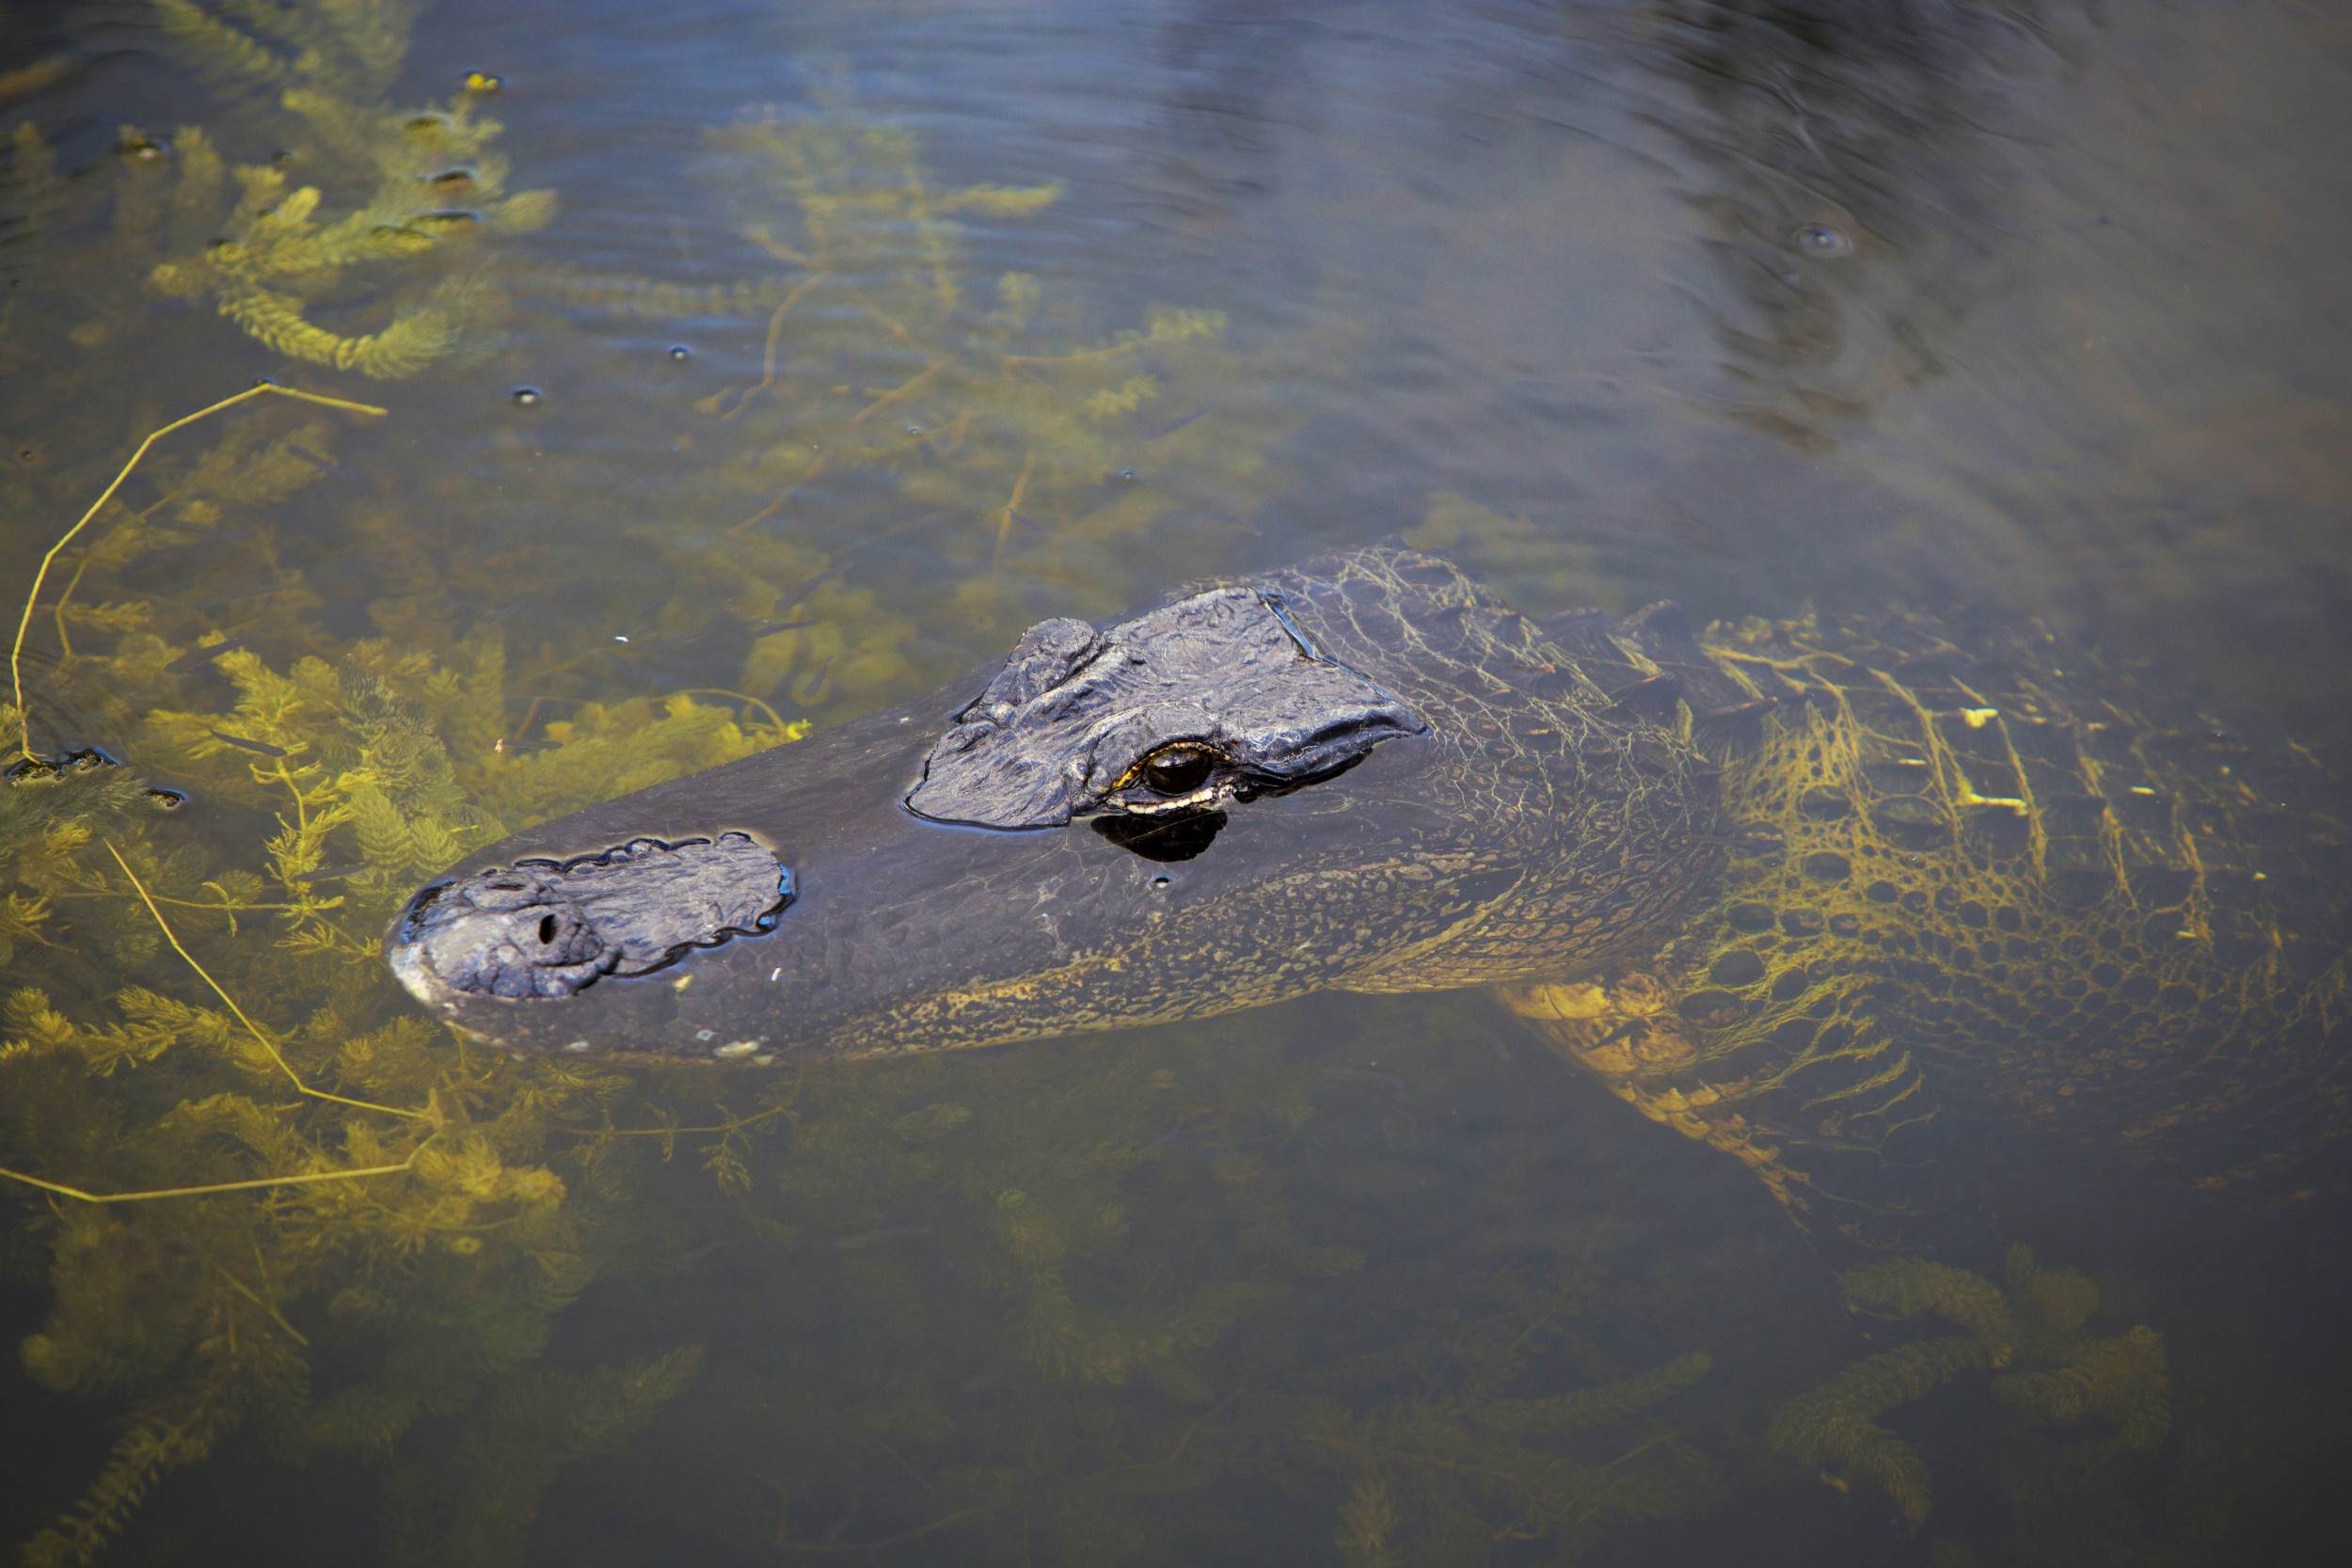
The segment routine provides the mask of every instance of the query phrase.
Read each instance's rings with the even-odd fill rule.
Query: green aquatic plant
[[[397,1461],[389,1476],[389,1509],[384,1561],[445,1568],[491,1568],[519,1560],[543,1492],[564,1466],[617,1446],[693,1383],[704,1363],[700,1348],[688,1347],[647,1362],[574,1371],[533,1370],[513,1372],[492,1386],[429,1453]]]
[[[395,308],[389,322],[374,333],[342,335],[316,325],[306,313],[315,299],[370,264],[411,260],[434,251],[454,235],[520,231],[542,226],[553,213],[549,192],[526,192],[499,200],[491,197],[496,182],[486,175],[469,175],[485,204],[474,209],[421,209],[418,189],[454,158],[481,160],[481,147],[498,128],[459,103],[445,114],[413,115],[394,127],[389,115],[376,162],[383,167],[383,182],[366,202],[325,224],[316,220],[323,196],[315,184],[289,189],[285,171],[263,166],[233,169],[238,199],[216,227],[225,231],[194,254],[158,263],[149,275],[150,287],[169,297],[208,302],[263,345],[287,356],[382,379],[405,377],[457,352],[488,291],[478,277],[462,275],[442,277],[418,304]],[[188,128],[178,136],[183,182],[218,184],[222,165],[199,133]],[[179,200],[194,206],[194,193],[183,192]]]
[[[1214,312],[1163,308],[1107,336],[1025,274],[968,285],[972,227],[1043,213],[1060,190],[936,182],[911,136],[825,98],[815,115],[749,119],[711,144],[777,277],[702,293],[563,277],[497,283],[579,308],[736,309],[766,319],[762,370],[691,416],[710,465],[641,543],[670,578],[651,629],[622,653],[580,612],[530,633],[501,613],[578,540],[513,528],[499,553],[453,547],[487,503],[468,477],[394,468],[377,495],[289,528],[286,509],[330,469],[395,463],[333,411],[256,392],[204,441],[160,441],[112,488],[132,436],[167,422],[124,371],[162,335],[216,349],[220,315],[289,357],[366,372],[445,363],[489,343],[480,234],[533,215],[503,188],[478,94],[405,119],[383,106],[412,7],[352,5],[164,8],[173,37],[241,105],[224,127],[129,143],[117,166],[43,184],[47,146],[22,135],[12,198],[31,192],[25,255],[66,309],[9,316],[0,348],[74,417],[24,441],[8,526],[57,545],[26,603],[24,698],[1,718],[30,763],[0,786],[0,940],[10,946],[0,1040],[0,1153],[20,1277],[48,1297],[19,1354],[28,1375],[119,1420],[87,1488],[24,1548],[34,1564],[93,1561],[169,1474],[200,1465],[280,1497],[252,1550],[299,1525],[289,1464],[326,1490],[369,1482],[395,1560],[510,1562],[568,1528],[551,1501],[579,1474],[674,1527],[676,1490],[612,1458],[648,1421],[706,1477],[713,1531],[792,1552],[927,1540],[971,1557],[1161,1562],[1171,1517],[1204,1543],[1246,1543],[1269,1483],[1371,1554],[1578,1548],[1609,1520],[1697,1506],[1710,1495],[1694,1445],[1658,1418],[1707,1369],[1693,1354],[1648,1370],[1565,1354],[1562,1329],[1614,1301],[1597,1261],[1489,1260],[1475,1279],[1384,1277],[1300,1196],[1320,1171],[1398,1164],[1392,1142],[1345,1148],[1316,1040],[1206,1042],[1172,1032],[981,1057],[758,1073],[628,1073],[486,1054],[415,1013],[379,961],[379,933],[416,880],[528,824],[803,736],[963,661],[916,640],[921,615],[994,645],[1041,610],[1103,612],[1186,572],[1248,499],[1284,423]],[[698,1365],[681,1329],[585,1359],[554,1338],[604,1343],[616,1302],[737,1333],[746,1315],[720,1284],[748,1274],[772,1355],[710,1343]],[[122,762],[74,760],[59,693],[105,693]],[[896,531],[937,540],[935,576],[900,582],[855,546]],[[662,685],[656,652],[667,641],[739,657],[740,677]],[[420,224],[401,205],[424,188],[492,217]],[[223,149],[260,129],[294,159],[236,169]],[[1346,1346],[1291,1354],[1339,1321]],[[1429,1366],[1393,1354],[1426,1340],[1448,1348]]]
[[[1500,1543],[1539,1543],[1555,1561],[1573,1561],[1611,1522],[1686,1513],[1711,1497],[1717,1468],[1684,1433],[1646,1414],[1692,1386],[1713,1369],[1708,1354],[1689,1352],[1649,1370],[1564,1392],[1527,1397],[1514,1391],[1543,1360],[1543,1351],[1593,1304],[1602,1278],[1596,1258],[1587,1258],[1540,1290],[1512,1274],[1458,1283],[1454,1307],[1487,1299],[1502,1310],[1438,1329],[1403,1395],[1366,1408],[1350,1402],[1313,1399],[1293,1413],[1285,1436],[1310,1457],[1357,1479],[1340,1514],[1336,1543],[1349,1564],[1486,1562]]]
[[[1619,611],[1625,609],[1625,585],[1601,571],[1594,547],[1524,516],[1506,516],[1469,498],[1443,492],[1430,495],[1424,521],[1402,535],[1411,547],[1445,554],[1509,599],[1533,610],[1582,608]]]
[[[750,247],[783,270],[765,277],[692,291],[646,280],[551,274],[530,286],[573,307],[665,316],[736,313],[766,318],[758,377],[723,388],[694,404],[701,421],[678,439],[715,457],[674,510],[724,522],[636,531],[679,583],[660,623],[679,632],[708,624],[713,605],[742,621],[789,624],[754,639],[739,685],[745,692],[823,705],[843,687],[868,689],[904,682],[915,625],[866,606],[795,601],[793,588],[845,563],[810,551],[845,505],[866,520],[865,536],[914,534],[945,576],[907,584],[967,641],[993,645],[1044,613],[1106,614],[1129,606],[1140,569],[1176,579],[1198,571],[1200,543],[1248,506],[1263,486],[1267,450],[1295,417],[1266,398],[1273,378],[1230,345],[1221,311],[1154,305],[1137,325],[1104,336],[1028,272],[971,279],[972,225],[1006,226],[1033,219],[1063,198],[1063,185],[950,184],[934,176],[913,132],[866,114],[830,79],[818,78],[804,110],[760,112],[708,135],[710,175]],[[1169,524],[1182,516],[1184,554],[1170,551]]]
[[[1041,280],[1022,272],[999,277],[990,298],[972,298],[962,273],[961,215],[1005,221],[1033,214],[1062,197],[1062,186],[941,188],[924,168],[915,138],[900,127],[860,121],[843,103],[819,102],[819,113],[787,119],[769,114],[711,134],[746,202],[788,214],[789,226],[750,225],[747,237],[793,272],[793,289],[772,310],[760,381],[717,393],[701,406],[715,419],[754,422],[764,446],[742,461],[742,481],[768,494],[742,527],[786,511],[795,495],[825,475],[867,468],[889,474],[909,507],[942,511],[964,523],[950,544],[950,562],[981,570],[957,588],[957,607],[973,625],[992,630],[1026,614],[1006,579],[1055,587],[1098,614],[1120,607],[1131,548],[1178,504],[1178,493],[1148,480],[1165,466],[1219,464],[1229,482],[1244,481],[1261,459],[1216,404],[1216,388],[1236,380],[1221,312],[1156,307],[1141,325],[1105,338],[1087,336],[1048,308]]]
[[[8,1106],[6,1176],[52,1196],[49,1324],[22,1348],[26,1371],[58,1391],[136,1397],[111,1461],[82,1500],[25,1547],[29,1563],[88,1561],[163,1473],[205,1457],[230,1431],[258,1420],[283,1453],[384,1452],[419,1418],[453,1414],[539,1351],[548,1321],[596,1271],[563,1179],[533,1160],[556,1127],[574,1122],[575,1151],[623,1142],[608,1122],[615,1080],[474,1063],[420,1020],[373,1021],[387,991],[373,941],[400,886],[504,826],[461,782],[450,748],[483,751],[478,789],[521,808],[568,809],[564,788],[610,778],[609,755],[568,764],[564,736],[535,757],[507,759],[484,742],[505,724],[495,647],[460,649],[461,669],[367,642],[276,669],[248,648],[166,643],[146,616],[116,618],[116,651],[77,656],[104,680],[155,689],[191,667],[234,692],[230,708],[152,710],[136,752],[172,761],[216,811],[251,823],[249,848],[179,832],[163,796],[93,752],[61,762],[40,756],[17,704],[6,716],[26,756],[0,791],[0,854],[11,881],[0,915],[14,953],[0,1062]],[[161,488],[182,504],[259,512],[300,485],[293,436],[261,448],[240,428]],[[721,711],[675,698],[661,721],[635,725],[635,774],[684,771],[756,748]],[[104,582],[138,555],[145,519],[130,515],[103,531],[74,578]],[[315,1388],[309,1355],[322,1338],[374,1359],[375,1370]],[[157,984],[93,985],[161,961]],[[369,863],[321,876],[326,857],[358,849]],[[132,464],[57,546],[100,516]],[[550,1373],[547,1400],[588,1398]],[[620,1428],[582,1405],[581,1431]],[[37,577],[17,646],[40,597]],[[204,412],[276,391],[260,387]]]
[[[233,2],[220,14],[205,11],[190,0],[152,0],[164,33],[183,46],[196,71],[221,87],[294,92],[324,92],[353,100],[378,98],[389,89],[405,59],[423,0],[323,0],[303,8]]]
[[[1310,1243],[1295,1217],[1295,1144],[1317,1125],[1314,1080],[1265,1060],[1265,1041],[1205,1051],[1170,1040],[1037,1049],[989,1066],[916,1062],[806,1084],[781,1180],[810,1206],[791,1217],[841,1234],[820,1290],[778,1280],[809,1343],[795,1367],[757,1388],[790,1484],[777,1544],[806,1548],[864,1476],[916,1469],[921,1507],[859,1535],[863,1546],[944,1530],[964,1554],[1017,1560],[1029,1549],[1102,1561],[1165,1561],[1163,1501],[1185,1500],[1185,1550],[1215,1554],[1229,1487],[1266,1481],[1331,1508],[1343,1553],[1355,1561],[1487,1562],[1500,1543],[1531,1543],[1566,1561],[1614,1521],[1689,1511],[1713,1497],[1713,1468],[1683,1433],[1650,1415],[1707,1375],[1709,1357],[1690,1353],[1647,1371],[1591,1377],[1582,1335],[1617,1300],[1597,1247],[1563,1263],[1516,1259],[1433,1282],[1414,1271],[1368,1274],[1363,1251]],[[1321,1161],[1389,1163],[1380,1143],[1354,1157],[1327,1142]],[[842,1101],[894,1090],[853,1117]],[[1336,1334],[1313,1354],[1289,1349]]]
[[[25,708],[22,662],[25,641],[46,577],[58,556],[105,507],[157,441],[228,408],[258,397],[280,396],[381,417],[383,409],[262,383],[165,425],[143,438],[115,478],[89,507],[45,553],[36,572],[10,651],[10,682],[22,758],[35,757]],[[264,499],[286,482],[278,471],[246,475],[243,494],[230,499]],[[146,614],[119,613],[93,618],[116,631],[127,631],[145,625]],[[126,546],[135,547],[140,532],[135,527],[109,530],[109,543],[115,546],[114,561],[120,562]],[[197,486],[194,498],[167,495],[165,504],[179,498],[217,514],[217,508],[201,492],[228,493],[224,483]],[[72,645],[66,630],[65,609],[68,595],[61,594],[56,609],[59,641],[70,657]],[[294,478],[296,486],[316,471],[298,463]]]
[[[2035,1421],[2063,1425],[2096,1416],[2111,1426],[2124,1448],[2144,1451],[2161,1445],[2170,1428],[2170,1381],[2161,1336],[2142,1323],[2110,1338],[2084,1332],[2101,1302],[2097,1285],[2074,1271],[2041,1267],[2025,1246],[2010,1247],[2006,1289],[1957,1267],[1916,1259],[1896,1259],[1845,1272],[1839,1279],[1855,1309],[1900,1323],[1935,1315],[1962,1332],[1915,1339],[1860,1360],[1780,1408],[1768,1433],[1769,1446],[1797,1462],[1868,1481],[1884,1492],[1914,1528],[1925,1522],[1932,1497],[1929,1469],[1917,1450],[1877,1420],[1974,1370],[2000,1370],[1991,1388],[2003,1402]]]
[[[538,1365],[553,1325],[592,1281],[640,1290],[675,1272],[713,1209],[782,1272],[769,1307],[798,1339],[839,1336],[838,1353],[764,1380],[763,1431],[788,1509],[914,1449],[935,1509],[912,1526],[1009,1553],[1009,1530],[1046,1531],[1105,1560],[1150,1559],[1154,1499],[1270,1474],[1319,1494],[1378,1482],[1391,1513],[1333,1498],[1360,1535],[1468,1542],[1467,1518],[1567,1548],[1608,1520],[1700,1501],[1693,1450],[1671,1433],[1616,1440],[1612,1430],[1697,1378],[1703,1357],[1572,1391],[1526,1389],[1550,1329],[1593,1294],[1582,1275],[1545,1296],[1512,1268],[1492,1272],[1493,1322],[1455,1323],[1468,1286],[1438,1307],[1460,1354],[1410,1396],[1385,1355],[1289,1386],[1235,1358],[1239,1335],[1328,1314],[1365,1259],[1296,1223],[1285,1161],[1334,1081],[1249,1041],[1214,1055],[1169,1040],[755,1077],[606,1073],[590,1066],[485,1059],[405,1007],[375,954],[375,936],[414,880],[524,823],[795,737],[805,722],[752,725],[689,692],[572,705],[523,752],[505,743],[532,722],[495,626],[422,649],[330,638],[310,624],[299,568],[272,575],[285,623],[230,635],[124,582],[174,538],[160,521],[196,507],[206,534],[254,528],[307,481],[328,436],[259,388],[215,445],[183,457],[154,447],[154,502],[96,506],[55,560],[82,594],[146,613],[74,626],[72,668],[98,684],[150,694],[127,751],[200,802],[200,823],[105,762],[23,768],[0,794],[15,956],[0,1048],[0,1164],[37,1202],[21,1212],[45,1254],[50,1311],[21,1357],[41,1384],[120,1407],[124,1432],[87,1494],[25,1547],[35,1564],[91,1561],[162,1477],[249,1434],[240,1464],[342,1454],[376,1462],[387,1479],[396,1550],[418,1560],[513,1560],[537,1493],[689,1387],[677,1360],[604,1370]],[[943,1318],[915,1245],[944,1250],[969,1317]],[[1407,1291],[1375,1316],[1406,1339],[1430,1305]],[[1010,1399],[974,1409],[961,1386],[1002,1377]],[[56,626],[62,604],[36,589],[25,627]],[[916,1361],[903,1348],[930,1323],[939,1342]]]
[[[535,1352],[545,1318],[584,1282],[565,1249],[574,1220],[559,1213],[563,1183],[545,1170],[510,1169],[488,1133],[467,1117],[446,1074],[409,1108],[312,1086],[323,1076],[350,1090],[372,1076],[364,1069],[390,1050],[421,1045],[430,1033],[404,1023],[342,1040],[356,1071],[294,1061],[303,1046],[256,1023],[181,942],[128,859],[110,841],[103,847],[169,946],[218,997],[219,1011],[133,986],[113,998],[122,1022],[80,1026],[32,986],[8,995],[0,1061],[14,1120],[10,1140],[42,1175],[10,1166],[8,1179],[76,1201],[57,1213],[49,1325],[22,1347],[25,1370],[60,1392],[141,1394],[104,1473],[65,1517],[26,1545],[28,1563],[87,1562],[161,1473],[201,1458],[249,1417],[263,1418],[292,1453],[381,1447],[431,1404],[434,1381],[462,1407],[475,1379]],[[507,1229],[519,1257],[485,1270],[469,1313],[409,1303],[419,1335],[404,1366],[397,1326],[387,1335],[391,1380],[357,1379],[324,1401],[311,1398],[304,1335],[279,1308],[358,1254],[387,1261],[435,1242],[460,1257],[483,1251],[483,1229]],[[149,1127],[125,1119],[125,1103],[162,1075],[179,1102]],[[343,1290],[333,1308],[348,1319],[401,1316],[383,1292]],[[286,1079],[321,1113],[311,1121],[254,1095]],[[406,1205],[356,1190],[361,1178],[414,1177]],[[128,1194],[79,1174],[81,1167],[158,1177]],[[134,1093],[109,1096],[95,1082],[119,1075]],[[332,964],[331,944],[309,948]],[[321,1140],[331,1130],[342,1158]]]
[[[554,215],[554,194],[544,189],[505,195],[506,161],[489,149],[502,128],[478,111],[479,93],[462,89],[445,108],[398,109],[382,101],[406,53],[416,0],[339,0],[313,8],[238,7],[248,32],[183,0],[155,0],[166,33],[227,90],[274,101],[290,145],[267,164],[229,167],[199,130],[184,128],[173,138],[178,186],[168,195],[179,228],[208,220],[214,231],[149,273],[148,286],[170,297],[207,301],[267,347],[287,356],[382,379],[407,376],[463,349],[481,352],[480,320],[495,296],[468,245],[473,236],[535,230]],[[428,257],[430,285],[410,284],[386,324],[373,333],[340,335],[309,320],[310,306],[372,267],[416,272]],[[319,222],[323,201],[341,215]]]
[[[166,423],[171,390],[153,372],[175,363],[218,363],[223,315],[288,359],[385,377],[478,356],[496,346],[493,233],[532,227],[553,211],[549,192],[511,194],[479,91],[462,91],[446,109],[399,110],[383,101],[406,47],[414,4],[346,0],[318,7],[231,6],[218,15],[175,0],[158,0],[168,54],[211,76],[231,103],[224,123],[152,135],[126,127],[113,153],[82,169],[65,170],[32,119],[15,125],[0,149],[0,232],[8,241],[8,288],[0,306],[0,366],[16,396],[5,443],[11,483],[0,490],[0,529],[20,539],[46,539],[115,473],[128,439]],[[40,610],[60,655],[48,696],[100,691],[92,676],[122,674],[128,691],[165,678],[163,646],[263,626],[313,653],[335,645],[313,628],[321,599],[304,579],[296,544],[268,526],[237,528],[315,481],[329,464],[330,421],[285,418],[238,421],[208,451],[157,452],[127,493],[107,492],[59,568],[63,589]],[[104,672],[75,662],[77,636],[108,641],[136,631],[155,634],[147,667],[125,648]],[[118,728],[137,719],[126,702],[108,716]],[[102,601],[82,593],[85,581],[110,589]]]
[[[216,992],[217,1007],[131,985],[109,998],[116,1022],[78,1023],[34,986],[8,996],[0,1067],[9,1106],[9,1175],[78,1201],[56,1212],[50,1324],[23,1347],[26,1370],[60,1392],[139,1394],[109,1466],[78,1506],[26,1548],[31,1563],[87,1561],[161,1472],[198,1460],[246,1419],[261,1419],[282,1452],[384,1452],[418,1418],[465,1410],[480,1387],[537,1354],[549,1321],[596,1271],[563,1179],[532,1160],[567,1121],[590,1148],[620,1085],[595,1076],[475,1064],[410,1018],[373,1027],[332,1001],[351,994],[355,957],[374,979],[371,946],[344,922],[362,896],[318,897],[282,870],[283,896],[263,900],[258,875],[224,869],[203,879],[199,898],[154,895],[212,931],[213,966],[240,958],[248,994],[309,996],[316,1010],[294,1030],[259,1023],[166,925],[148,886],[183,887],[201,871],[188,845],[167,856],[151,840],[115,856],[119,874],[170,947]],[[319,1337],[376,1364],[328,1391],[312,1387],[308,1354]],[[255,954],[223,927],[267,912],[285,924],[273,951]],[[112,901],[117,882],[86,866],[71,879],[84,896]],[[61,937],[102,938],[113,923],[80,910]],[[109,1201],[128,1186],[155,1200],[130,1207]],[[288,1079],[308,1100],[283,1103]]]
[[[405,55],[414,0],[344,0],[311,8],[231,7],[240,26],[183,0],[155,0],[165,36],[276,145],[266,162],[233,163],[213,133],[190,125],[160,137],[124,127],[114,179],[67,181],[31,120],[15,128],[9,164],[19,247],[10,264],[48,305],[33,320],[15,310],[0,325],[0,351],[38,352],[23,340],[38,320],[63,321],[72,349],[86,352],[151,329],[150,296],[203,302],[277,355],[381,379],[410,376],[437,361],[484,352],[492,342],[487,323],[501,297],[491,281],[482,237],[539,228],[554,214],[551,191],[505,192],[507,163],[490,148],[502,128],[479,111],[478,93],[461,90],[445,108],[400,109],[382,100]],[[76,243],[102,220],[110,230],[103,243]]]

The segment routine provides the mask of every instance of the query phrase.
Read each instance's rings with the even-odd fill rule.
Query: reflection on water
[[[413,1013],[373,945],[407,887],[505,832],[802,736],[958,676],[1045,614],[1105,617],[1183,581],[1398,534],[1455,556],[1530,612],[1677,597],[1708,616],[1959,599],[2062,626],[2340,746],[2345,595],[2345,24],[2329,8],[1724,3],[495,8],[162,4],[31,8],[0,41],[0,499],[12,592],[149,432],[262,375],[387,409],[377,420],[268,398],[167,438],[52,569],[23,660],[32,750],[112,757],[0,800],[8,1168],[103,1194],[398,1166],[380,1176],[103,1206],[24,1188],[8,1235],[11,1475],[0,1521],[33,1560],[747,1560],[817,1550],[906,1561],[1594,1561],[2183,1562],[2295,1559],[2336,1526],[2317,1466],[2342,1439],[2340,1169],[2321,1159],[2279,1209],[2203,1212],[2134,1180],[2023,1162],[1957,1202],[1931,1273],[1837,1275],[1733,1163],[1631,1116],[1476,996],[1307,1003],[1179,1029],[759,1080],[478,1060]],[[191,793],[169,812],[131,776]]]

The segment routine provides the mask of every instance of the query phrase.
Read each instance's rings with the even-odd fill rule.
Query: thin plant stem
[[[406,1161],[394,1164],[262,1178],[226,1182],[115,1194],[98,1194],[0,1167],[0,1177],[91,1204],[119,1203],[349,1180],[408,1171],[426,1144],[421,1142]]]
[[[780,732],[789,728],[772,707],[764,701],[742,693],[723,689],[683,689],[673,695],[718,695],[748,704],[758,708]]]
[[[955,1513],[918,1528],[880,1540],[855,1543],[797,1543],[779,1537],[774,1544],[785,1551],[800,1553],[828,1553],[870,1552],[914,1540],[985,1512],[979,1507]]]
[[[787,485],[763,508],[729,530],[729,537],[740,535],[776,513],[798,489],[824,472],[825,458],[821,457],[807,474]]]
[[[309,1086],[276,1047],[184,946],[181,944],[156,903],[111,840],[102,840],[151,912],[170,946],[190,965],[302,1094],[342,1104],[420,1120],[433,1120],[430,1112],[399,1108],[344,1097]]]
[[[993,585],[1000,570],[1002,557],[1017,510],[1024,502],[1026,489],[1034,470],[1036,453],[1032,448],[1025,455],[1023,468],[1005,506],[992,558],[991,576]]]
[[[507,739],[518,743],[527,732],[540,705],[546,699],[534,696],[531,700],[523,719]]]
[[[771,316],[767,339],[762,380],[743,393],[734,409],[722,416],[723,421],[734,419],[744,411],[754,397],[773,386],[784,318],[804,294],[827,275],[818,273],[804,279],[789,293]]]
[[[114,496],[152,445],[161,438],[207,417],[255,397],[273,394],[373,416],[388,415],[387,409],[263,382],[182,418],[148,435],[98,499],[44,555],[31,586],[11,651],[10,665],[13,697],[19,719],[20,751],[25,759],[33,756],[22,685],[21,656],[46,574],[56,558]]]
[[[71,662],[73,655],[65,617],[66,609],[74,592],[87,570],[90,558],[87,553],[79,563],[55,607],[54,614],[62,657],[65,662]]]
[[[733,1132],[747,1129],[788,1112],[792,1106],[777,1107],[723,1125],[661,1127],[632,1129],[612,1127],[559,1129],[577,1136],[590,1138],[612,1136],[657,1136],[671,1137],[692,1133]]]

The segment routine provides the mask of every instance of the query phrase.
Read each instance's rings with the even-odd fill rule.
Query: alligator
[[[510,1053],[773,1069],[1204,1018],[1319,991],[1406,992],[1480,987],[1640,1113],[1743,1161],[1800,1224],[1858,1228],[1917,1208],[1915,1175],[1954,1128],[2012,1128],[2097,1158],[2153,1156],[2193,1185],[2287,1187],[2352,1121],[2344,1060],[2352,897],[2338,779],[2304,748],[2210,719],[2184,693],[2030,627],[1962,630],[1915,610],[1694,627],[1676,606],[1529,619],[1435,555],[1381,546],[1191,589],[1114,626],[1049,619],[965,686],[534,828],[472,856],[414,895],[387,933],[390,967],[433,1015]]]

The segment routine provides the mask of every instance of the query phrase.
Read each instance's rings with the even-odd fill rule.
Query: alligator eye
[[[1177,746],[1164,750],[1147,760],[1142,768],[1143,782],[1155,792],[1165,796],[1175,797],[1190,794],[1207,782],[1215,763],[1214,754],[1204,749],[1191,746]]]

